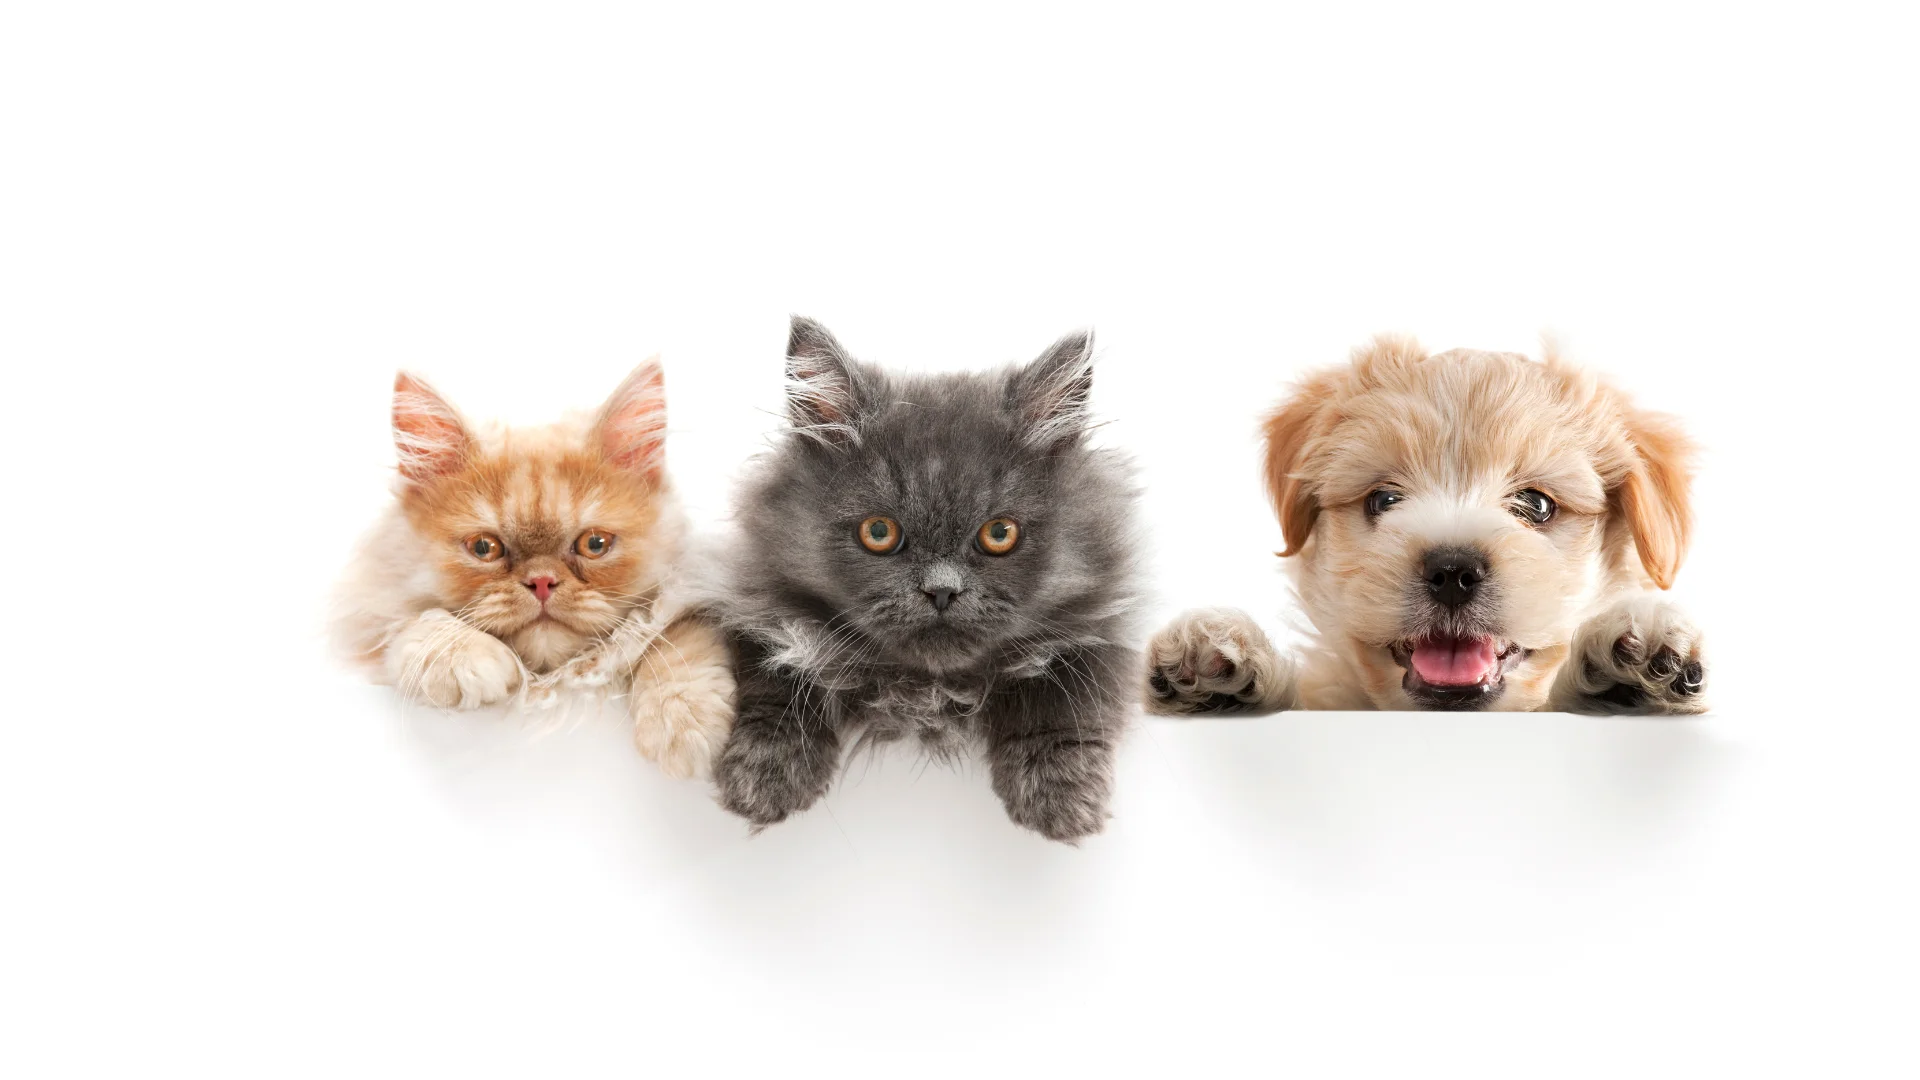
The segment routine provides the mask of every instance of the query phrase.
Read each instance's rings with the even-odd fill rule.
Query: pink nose
[[[549,576],[539,576],[530,579],[524,584],[532,591],[543,606],[550,597],[556,578]]]

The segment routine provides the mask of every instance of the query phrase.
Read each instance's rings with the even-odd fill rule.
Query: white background
[[[12,1075],[558,1075],[1272,1073],[1301,1076],[1912,1075],[1917,934],[1912,492],[1916,217],[1913,33],[1889,5],[1428,8],[956,5],[940,10],[342,3],[8,6],[0,17],[0,360],[5,362],[9,698],[0,743],[0,1070]],[[1701,721],[1334,714],[1138,726],[1125,751],[1111,828],[1076,851],[1010,827],[982,770],[927,769],[905,752],[852,769],[820,808],[752,839],[693,782],[669,782],[636,757],[613,718],[541,738],[511,718],[412,710],[333,665],[320,637],[328,588],[387,490],[386,393],[395,367],[423,372],[473,415],[536,420],[595,403],[645,354],[667,357],[676,476],[701,527],[722,524],[730,476],[773,428],[787,313],[816,315],[866,359],[954,370],[1027,358],[1071,326],[1098,327],[1097,406],[1143,467],[1160,619],[1191,604],[1236,603],[1280,621],[1279,537],[1256,482],[1254,420],[1292,378],[1386,329],[1430,344],[1535,351],[1542,330],[1692,428],[1704,444],[1698,543],[1677,590],[1710,630],[1717,712]]]

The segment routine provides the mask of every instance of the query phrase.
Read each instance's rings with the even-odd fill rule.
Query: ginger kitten
[[[392,424],[399,461],[395,503],[365,541],[341,589],[336,636],[344,651],[410,699],[439,707],[469,709],[543,696],[550,701],[557,686],[609,685],[626,691],[638,748],[674,777],[704,773],[731,726],[733,686],[727,649],[710,625],[672,600],[670,584],[683,547],[684,523],[664,472],[665,400],[662,367],[655,358],[635,369],[593,417],[573,417],[542,427],[474,427],[424,381],[404,373],[396,377]]]

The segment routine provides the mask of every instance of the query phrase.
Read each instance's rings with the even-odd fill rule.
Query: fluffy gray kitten
[[[1107,815],[1115,749],[1127,722],[1137,683],[1131,639],[1137,549],[1129,468],[1115,453],[1086,445],[1092,342],[1089,333],[1070,334],[1026,366],[982,374],[908,377],[854,361],[819,323],[795,317],[788,350],[790,429],[763,460],[737,506],[742,535],[720,611],[736,660],[739,716],[714,770],[722,804],[761,827],[808,808],[827,790],[848,747],[913,737],[935,757],[950,759],[984,745],[996,790],[1013,821],[1059,841],[1099,832]]]

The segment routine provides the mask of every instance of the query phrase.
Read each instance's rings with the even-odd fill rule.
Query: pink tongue
[[[1480,683],[1491,676],[1497,660],[1493,640],[1487,638],[1435,639],[1417,644],[1410,659],[1414,669],[1425,682],[1437,686],[1466,686]]]

